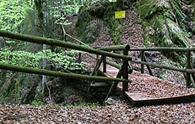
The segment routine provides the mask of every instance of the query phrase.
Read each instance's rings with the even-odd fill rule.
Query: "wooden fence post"
[[[123,68],[121,69],[124,69],[123,74],[123,78],[128,80],[128,74],[129,68],[128,70],[129,65],[128,64],[128,60],[124,60],[123,64]],[[123,88],[123,92],[128,91],[128,82],[123,82],[122,84]],[[122,53],[126,56],[128,56],[128,53],[130,49],[130,47],[128,44],[125,48],[124,53]]]
[[[101,65],[101,64],[103,60],[103,56],[99,57],[101,58],[97,57],[96,63],[96,67],[95,65],[93,72],[91,73],[92,77],[93,75],[97,75],[98,70]]]
[[[144,53],[145,55],[144,51],[141,51],[141,61],[144,62]],[[144,64],[141,64],[141,73],[144,73]]]
[[[81,63],[82,59],[81,58],[82,54],[81,56],[81,52],[79,52],[78,61],[78,63]]]
[[[187,56],[187,67],[185,68],[190,69],[191,69],[191,52],[189,49],[187,52],[186,58]],[[191,86],[191,73],[187,72],[186,75],[186,86],[189,87]]]
[[[107,70],[106,69],[106,56],[103,55],[102,57],[103,61],[103,71],[105,74]]]
[[[80,50],[79,53],[77,61],[79,63],[83,62],[82,61],[82,55]],[[81,42],[80,45],[82,45]]]
[[[152,69],[150,68],[150,66],[146,65],[147,68],[150,75],[153,76],[153,72],[152,72]],[[144,62],[147,62],[147,60],[146,60],[146,56],[144,55]],[[144,68],[144,67],[143,67]],[[143,70],[144,70],[144,69]]]

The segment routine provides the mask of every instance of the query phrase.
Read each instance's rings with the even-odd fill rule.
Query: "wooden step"
[[[126,97],[130,102],[133,106],[141,106],[156,105],[173,104],[186,103],[195,102],[195,94],[188,94],[179,96],[167,97],[163,97],[157,98],[153,96],[150,96],[146,94],[142,93],[133,93],[125,92],[125,95]]]

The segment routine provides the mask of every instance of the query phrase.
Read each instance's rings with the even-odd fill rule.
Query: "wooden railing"
[[[128,82],[130,82],[130,80],[128,80],[128,74],[125,74],[125,71],[128,70],[128,61],[132,60],[131,59],[128,55],[129,46],[127,44],[126,48],[127,48],[124,53],[124,55],[122,55],[98,49],[95,49],[88,46],[81,45],[81,43],[79,44],[71,43],[58,40],[45,38],[41,37],[27,35],[17,34],[9,32],[4,31],[0,31],[0,36],[17,40],[22,41],[35,43],[40,44],[44,44],[54,46],[58,46],[60,47],[72,49],[86,52],[92,54],[101,55],[102,60],[101,59],[98,63],[97,61],[96,69],[95,67],[94,72],[95,74],[96,72],[99,67],[97,66],[100,66],[101,62],[103,59],[104,66],[104,73],[106,70],[106,57],[110,57],[114,58],[121,59],[123,60],[123,64],[122,67],[119,72],[118,76],[115,78],[111,77],[107,77],[94,75],[84,75],[72,73],[67,73],[54,71],[42,69],[37,69],[24,67],[20,67],[12,65],[4,64],[0,63],[0,69],[2,69],[14,71],[29,73],[44,75],[59,77],[75,78],[84,80],[101,81],[107,82],[108,81],[119,82],[123,82],[123,91],[126,91],[128,88]],[[122,76],[123,78],[120,77]]]
[[[128,79],[128,77],[129,71],[130,73],[133,72],[129,70],[131,70],[131,68],[129,68],[129,63],[127,62],[131,60],[132,59],[128,60],[123,59],[123,61],[122,65],[117,65],[116,63],[108,61],[106,57],[106,56],[103,55],[97,63],[96,65],[100,65],[99,66],[94,68],[97,70],[94,70],[94,72],[98,70],[100,66],[101,61],[103,64],[103,72],[106,73],[107,71],[107,64],[111,66],[115,67],[119,69],[119,71],[116,77],[119,78]],[[125,56],[129,56],[128,55],[130,48],[130,46],[128,45],[124,45],[126,46],[121,46],[123,47],[119,49],[120,46],[113,46],[112,48],[112,46],[107,49],[95,48],[97,49],[107,51],[121,51],[121,50],[123,51],[123,55]],[[128,83],[124,82],[123,83],[123,91],[128,91]],[[118,82],[114,83],[113,84],[110,91],[112,91],[113,88],[117,86]]]
[[[95,58],[97,59],[97,63],[91,76],[78,74],[70,73],[59,72],[41,69],[36,69],[21,67],[14,66],[12,65],[0,64],[0,69],[5,69],[22,72],[40,74],[51,76],[64,77],[75,78],[98,81],[108,81],[123,82],[123,91],[126,91],[128,88],[128,83],[126,82],[130,82],[128,79],[128,73],[132,71],[131,70],[128,63],[129,61],[133,63],[141,64],[141,73],[144,73],[144,67],[146,66],[148,70],[150,75],[153,75],[152,69],[149,67],[152,67],[171,70],[185,73],[186,81],[186,87],[190,87],[192,83],[195,83],[195,69],[192,68],[191,53],[195,51],[195,48],[186,48],[166,47],[144,48],[132,48],[131,49],[129,45],[123,45],[113,46],[101,48],[91,48],[93,47],[83,45],[83,43],[79,41],[79,44],[71,43],[58,40],[45,38],[26,35],[16,34],[4,31],[0,31],[0,36],[18,40],[23,41],[41,44],[45,44],[49,45],[62,47],[72,49],[83,51],[89,54],[93,54],[102,56],[99,58]],[[145,51],[158,51],[166,53],[169,52],[184,52],[186,56],[187,59],[186,64],[186,68],[179,68],[162,65],[154,64],[156,63],[147,62],[145,54]],[[97,76],[95,75],[100,67],[101,63],[103,63],[103,70],[104,74],[107,70],[106,71],[106,66],[107,64],[115,67],[119,69],[119,70],[118,74],[116,78],[109,77]],[[129,51],[137,51],[141,52],[141,61],[132,60],[132,59],[128,54]],[[119,65],[113,62],[108,61],[106,57],[118,58],[116,59],[121,59],[123,60],[122,65]],[[122,55],[110,52],[113,51],[123,51],[123,55]]]
[[[195,84],[195,69],[193,69],[192,65],[191,52],[194,52],[195,50],[195,48],[185,48],[169,47],[158,47],[154,48],[146,48],[130,49],[130,51],[140,51],[141,53],[141,61],[131,61],[134,63],[141,64],[141,72],[144,73],[144,65],[146,65],[150,74],[153,75],[151,70],[150,67],[151,65],[151,67],[155,67],[163,69],[171,70],[174,71],[183,72],[186,79],[186,85],[187,87],[191,87],[194,82]],[[187,59],[186,64],[186,68],[179,68],[167,66],[161,65],[156,64],[152,63],[146,61],[145,52],[146,51],[158,51],[166,53],[173,52],[183,52]]]
[[[185,74],[184,75],[186,79],[186,85],[187,87],[191,87],[193,82],[194,84],[195,82],[195,69],[193,69],[192,64],[191,53],[194,52],[195,52],[195,48],[190,48],[172,47],[153,47],[151,48],[130,48],[129,52],[130,51],[137,51],[141,53],[141,61],[133,60],[131,60],[132,63],[141,64],[141,73],[145,73],[144,72],[145,65],[147,67],[149,74],[153,76],[153,73],[151,68],[149,67],[152,67],[164,69],[175,71],[181,72]],[[145,51],[155,51],[167,53],[172,52],[181,52],[185,53],[187,59],[186,64],[186,68],[182,68],[172,67],[164,65],[154,64],[156,63],[147,62],[146,56],[145,55]],[[125,48],[125,46],[123,45],[118,45],[120,46],[115,46],[100,48],[102,50],[111,51],[112,49],[117,50],[124,50]]]

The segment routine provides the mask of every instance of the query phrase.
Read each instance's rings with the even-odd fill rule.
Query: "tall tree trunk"
[[[37,11],[39,23],[39,27],[41,35],[44,37],[45,37],[45,24],[46,22],[44,10],[44,1],[42,0],[35,0],[34,3],[35,1],[35,6]],[[42,78],[42,84],[41,82],[42,86],[42,91],[44,94],[45,89],[45,85],[46,81],[47,81],[46,76],[43,75]],[[42,68],[45,69],[46,65],[46,60],[43,60],[42,64]],[[44,45],[42,46],[43,50],[46,50],[46,45]]]

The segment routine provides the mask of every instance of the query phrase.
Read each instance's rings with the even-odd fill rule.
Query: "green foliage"
[[[152,43],[156,45],[156,46],[165,47],[173,47],[177,46],[182,47],[189,47],[191,42],[189,37],[190,37],[189,33],[186,31],[186,27],[185,23],[186,19],[186,16],[182,10],[182,0],[169,0],[165,1],[153,0],[139,0],[136,2],[136,6],[138,10],[144,30],[144,36],[145,44],[149,45]],[[180,55],[176,53],[175,53],[170,57],[169,55],[168,57],[184,66],[185,61],[182,59],[185,58],[182,54]]]
[[[107,0],[96,0],[94,1],[88,0],[80,10],[79,15],[80,13],[77,23],[77,31],[80,38],[81,36],[82,41],[86,43],[91,43],[95,41],[99,35],[102,26],[108,28],[109,33],[112,39],[114,45],[115,44],[116,45],[121,44],[121,38],[123,30],[122,29],[121,21],[114,18],[114,13],[117,9],[121,9],[119,1],[115,3],[111,3]]]
[[[24,67],[39,68],[41,68],[41,63],[43,59],[47,61],[52,65],[58,69],[64,71],[68,71],[80,73],[84,73],[86,70],[84,64],[80,63],[76,63],[75,56],[76,58],[77,52],[75,51],[69,51],[58,53],[51,52],[51,50],[47,50],[35,53],[33,53],[22,51],[16,51],[4,50],[0,52],[0,63],[10,64]]]
[[[81,0],[65,0],[63,1],[55,2],[51,4],[50,2],[50,6],[49,4],[48,9],[49,7],[48,11],[50,12],[51,16],[51,17],[55,19],[55,23],[57,24],[66,25],[70,25],[71,23],[67,18],[67,16],[74,15],[72,14],[76,14],[78,13],[81,6],[82,6],[82,2],[79,1]]]
[[[38,107],[46,105],[45,104],[42,100],[38,99],[34,99],[36,100],[32,100],[34,101],[30,104],[33,106]]]
[[[156,0],[148,0],[150,1],[146,0],[141,0],[137,2],[137,5],[140,16],[142,19],[147,18],[149,16],[151,16],[155,11],[156,13],[157,8],[156,4]]]
[[[137,5],[138,11],[142,20],[142,23],[145,29],[145,40],[146,44],[153,43],[158,46],[164,47],[165,46],[173,46],[177,45],[178,46],[182,46],[186,47],[189,46],[189,37],[188,33],[186,33],[184,22],[186,18],[186,15],[182,12],[181,5],[181,0],[170,0],[166,1],[150,0],[139,0],[138,2],[137,0]]]
[[[118,45],[121,44],[122,29],[122,25],[121,25],[119,20],[117,20],[113,17],[114,18],[110,18],[107,20],[107,24],[109,28],[109,32],[110,34],[114,45]]]
[[[19,103],[21,94],[22,87],[21,80],[25,79],[24,78],[23,75],[18,75],[17,73],[12,73],[10,72],[6,73],[6,77],[10,77],[5,80],[6,82],[7,83],[3,82],[1,82],[5,84],[1,84],[0,102],[2,104],[4,104],[8,102],[11,103]],[[16,76],[18,76],[18,79],[16,79]]]
[[[21,0],[1,0],[0,5],[0,29],[3,30],[15,31],[19,30],[19,27],[23,21],[25,17],[25,10],[31,7],[31,4],[29,0],[25,1]]]

